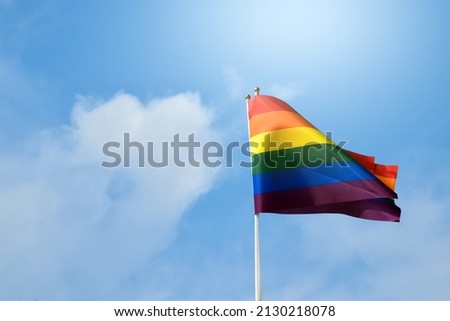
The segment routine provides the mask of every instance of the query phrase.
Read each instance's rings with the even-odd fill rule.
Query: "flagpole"
[[[260,251],[259,230],[259,214],[255,214],[254,217],[254,232],[255,254],[255,301],[262,301],[261,281],[260,260]]]
[[[259,213],[255,213],[254,216],[254,255],[255,277],[255,301],[262,301],[261,279],[260,256],[260,248],[259,225]],[[249,118],[248,115],[250,95],[247,94],[245,97],[246,101],[247,111],[247,117],[248,133],[250,138]],[[254,90],[255,95],[259,95],[259,90],[260,90],[257,86]]]

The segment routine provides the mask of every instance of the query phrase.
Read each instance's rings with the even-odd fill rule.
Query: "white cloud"
[[[121,93],[104,102],[80,97],[74,108],[71,125],[45,131],[34,141],[40,144],[34,156],[0,158],[0,176],[4,178],[0,184],[0,277],[0,299],[108,299],[133,298],[133,294],[124,292],[125,281],[132,276],[157,253],[167,247],[175,236],[176,226],[186,208],[211,187],[217,170],[204,167],[177,167],[172,164],[165,168],[139,167],[103,168],[100,163],[106,158],[102,153],[103,143],[110,141],[123,142],[123,133],[128,132],[132,140],[140,143],[170,141],[177,132],[183,140],[192,132],[199,141],[212,140],[218,136],[212,127],[213,114],[202,104],[198,94],[186,93],[152,101],[145,105],[132,95]]]

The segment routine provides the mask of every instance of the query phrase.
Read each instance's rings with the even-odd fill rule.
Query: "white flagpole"
[[[255,301],[262,301],[261,280],[260,257],[260,249],[259,226],[259,212],[254,215],[254,252],[255,256],[254,257],[255,261],[254,266],[255,264]],[[248,103],[251,95],[246,95],[247,114],[247,118],[248,132],[250,138],[250,133],[248,113],[249,106]],[[255,95],[259,95],[259,90],[260,90],[257,86],[254,90]]]
[[[255,214],[254,217],[254,229],[255,257],[255,301],[262,301],[261,280],[260,262],[260,258],[259,225],[259,214]]]

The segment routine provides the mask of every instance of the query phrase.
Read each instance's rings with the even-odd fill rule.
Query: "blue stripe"
[[[335,162],[330,164],[326,164],[316,167],[304,167],[261,173],[253,176],[253,183],[254,195],[269,192],[294,189],[327,184],[358,180],[377,180],[377,178],[363,167],[355,162],[348,162],[345,166]]]

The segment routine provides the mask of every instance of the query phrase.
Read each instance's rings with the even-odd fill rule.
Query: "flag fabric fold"
[[[252,167],[255,213],[303,214],[324,213],[339,213],[366,219],[385,221],[400,221],[400,209],[392,200],[398,197],[394,190],[398,169],[397,165],[383,165],[375,163],[375,158],[343,149],[337,145],[295,110],[285,102],[275,97],[264,95],[256,95],[248,100],[250,150],[252,157]]]

